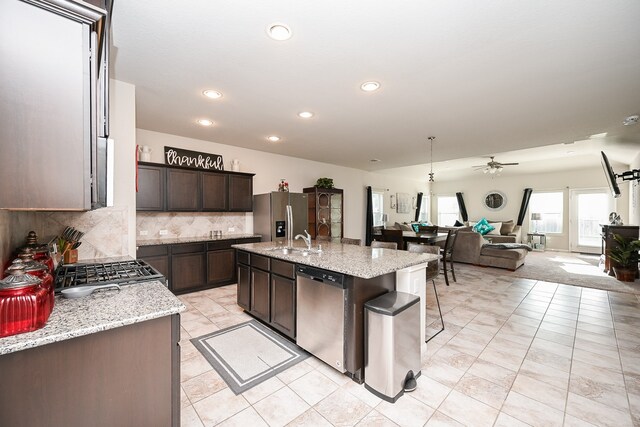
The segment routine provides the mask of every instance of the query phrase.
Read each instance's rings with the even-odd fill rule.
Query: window
[[[384,210],[383,198],[384,194],[381,190],[380,192],[373,190],[372,193],[372,199],[373,221],[373,226],[384,226],[383,220]]]
[[[563,233],[563,214],[564,194],[561,190],[557,192],[545,192],[533,193],[530,200],[529,209],[529,228],[530,232],[536,231],[542,233]],[[541,220],[535,221],[531,220],[531,213],[541,213]]]
[[[422,222],[426,222],[429,221],[430,201],[430,196],[426,194],[422,195],[421,207],[419,215],[418,221]]]
[[[437,225],[444,226],[453,226],[456,221],[459,220],[459,209],[457,199],[455,196],[438,196],[437,200],[438,218]]]

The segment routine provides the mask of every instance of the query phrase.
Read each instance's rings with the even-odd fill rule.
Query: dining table
[[[408,242],[430,245],[434,245],[440,242],[446,241],[448,233],[419,233],[411,231],[403,231],[402,234],[403,235],[404,247],[401,249],[406,249],[406,244]],[[382,235],[381,233],[374,233],[373,235],[374,239],[381,239]]]
[[[410,231],[403,231],[403,240],[406,242],[410,242],[431,245],[441,242],[446,241],[447,233],[418,233]]]

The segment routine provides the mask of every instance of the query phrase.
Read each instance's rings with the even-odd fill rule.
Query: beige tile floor
[[[182,426],[344,426],[348,425],[367,426],[563,426],[640,426],[640,301],[635,295],[487,274],[481,269],[471,269],[459,275],[458,282],[446,287],[441,279],[437,283],[446,329],[428,344],[417,390],[400,398],[394,405],[384,402],[351,380],[314,358],[308,359],[236,397],[188,339],[251,319],[235,303],[235,285],[180,296],[188,309],[182,316],[181,388]],[[428,319],[433,321],[434,309],[429,293]]]

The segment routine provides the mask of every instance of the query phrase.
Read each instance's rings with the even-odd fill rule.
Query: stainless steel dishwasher
[[[297,276],[297,320],[296,344],[303,348],[342,373],[346,371],[345,362],[345,277],[341,274],[299,264],[296,268]]]

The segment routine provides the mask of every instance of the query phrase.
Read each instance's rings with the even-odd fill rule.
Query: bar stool
[[[441,322],[442,328],[424,342],[428,342],[443,331],[445,328],[442,314],[436,287],[435,280],[439,273],[439,260],[427,262],[426,275],[426,279],[432,281],[434,291],[438,309]],[[408,242],[407,252],[418,253],[428,253],[438,255],[440,250],[438,246],[425,245]]]
[[[449,283],[448,271],[450,271],[452,275],[454,282],[457,282],[455,274],[454,264],[452,258],[454,248],[458,233],[458,230],[449,230],[447,236],[444,247],[440,252],[442,257],[443,265],[443,271],[445,278],[445,282],[448,287]]]

